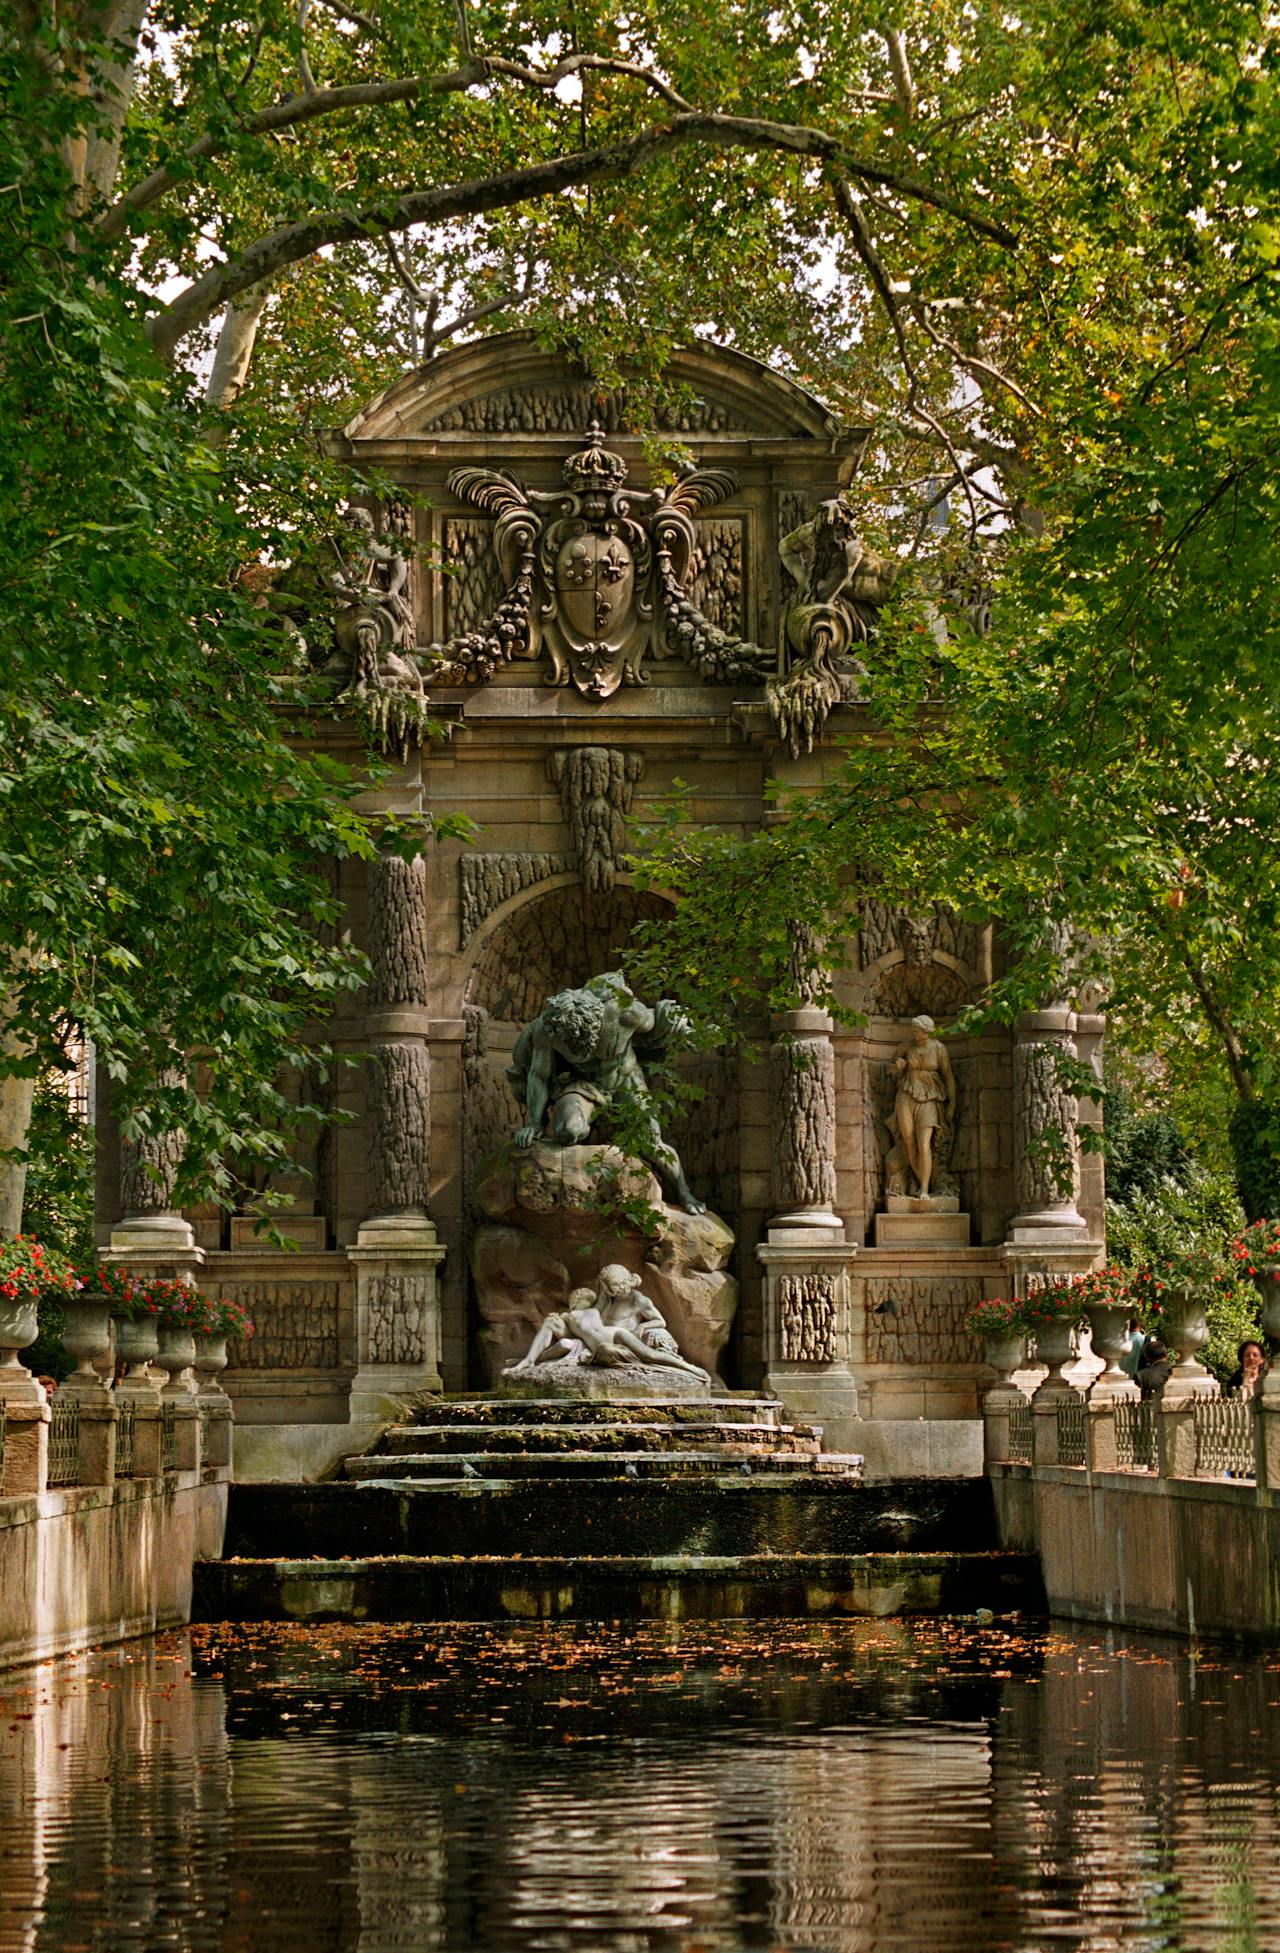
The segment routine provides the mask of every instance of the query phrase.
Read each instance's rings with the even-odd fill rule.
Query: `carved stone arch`
[[[963,966],[953,957],[935,950],[924,962],[911,962],[900,950],[890,954],[866,971],[869,1014],[894,1019],[909,1019],[919,1014],[929,1014],[941,1023],[968,1005],[971,997],[971,981]]]
[[[622,876],[609,893],[586,897],[576,875],[559,875],[513,897],[488,918],[473,940],[464,996],[466,1006],[482,1009],[491,1020],[523,1026],[539,1013],[550,994],[581,983],[623,961],[627,940],[638,923],[670,915],[670,900],[635,888]]]
[[[647,432],[629,412],[625,388],[600,391],[589,378],[526,331],[488,336],[454,349],[400,378],[359,412],[342,431],[346,441],[362,443],[427,436],[579,434],[589,419],[596,419],[608,435]],[[861,451],[867,433],[844,428],[818,400],[789,378],[732,348],[695,344],[673,353],[666,375],[684,393],[685,403],[666,416],[670,433],[811,440],[844,452]]]

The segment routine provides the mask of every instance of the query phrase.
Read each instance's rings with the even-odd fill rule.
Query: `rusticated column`
[[[826,1011],[808,1002],[775,1018],[769,1065],[775,1213],[757,1253],[764,1275],[766,1387],[781,1396],[790,1414],[821,1420],[828,1448],[847,1449],[857,1408],[856,1387],[849,1369],[849,1267],[855,1253],[834,1206],[836,1194],[835,1058],[831,1035],[834,1023]]]
[[[775,1020],[776,1038],[770,1049],[770,1111],[774,1136],[773,1191],[776,1213],[772,1227],[842,1228],[834,1209],[836,1190],[835,1145],[835,1061],[831,1035],[834,1020],[823,1010],[807,1006],[787,1012]]]
[[[181,1253],[192,1246],[193,1230],[175,1206],[177,1175],[183,1157],[186,1135],[182,1130],[172,1129],[131,1139],[122,1135],[120,1143],[120,1178],[122,1217],[112,1234],[112,1247],[132,1252]],[[179,1088],[184,1082],[182,1073],[175,1070],[162,1074],[158,1082],[162,1088]]]
[[[369,998],[370,1067],[369,1071],[370,1217],[375,1220],[404,1215],[426,1217],[429,1195],[429,1135],[428,966],[426,864],[421,855],[409,861],[384,853],[371,865],[369,880],[369,952],[372,970]]]
[[[428,892],[426,860],[383,853],[369,868],[368,944],[372,968],[367,1023],[370,1052],[368,1075],[369,1215],[348,1254],[356,1266],[358,1371],[352,1387],[352,1418],[391,1415],[404,1395],[440,1388],[440,1310],[436,1271],[444,1253],[428,1214],[430,1190],[430,1061]]]
[[[1076,1016],[1065,1004],[1024,1014],[1016,1024],[1013,1057],[1016,1215],[1011,1225],[1011,1240],[1035,1238],[1049,1245],[1055,1232],[1070,1229],[1082,1234],[1086,1225],[1076,1206],[1080,1177],[1076,1095],[1060,1075],[1058,1059],[1076,1060]]]

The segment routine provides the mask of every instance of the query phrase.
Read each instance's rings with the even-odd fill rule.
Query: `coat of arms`
[[[634,491],[627,487],[627,463],[605,447],[603,432],[593,423],[582,445],[563,463],[564,490],[552,492],[527,490],[509,474],[484,468],[455,469],[448,482],[455,495],[496,516],[494,543],[508,594],[484,637],[437,647],[461,678],[478,677],[513,655],[548,652],[556,685],[573,684],[584,696],[603,701],[624,685],[646,684],[643,660],[652,647],[664,648],[664,624],[684,588],[695,540],[694,517],[736,491],[737,478],[719,469],[690,473],[668,490]]]

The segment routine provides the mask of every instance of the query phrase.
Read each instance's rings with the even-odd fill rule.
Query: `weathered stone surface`
[[[775,1137],[773,1177],[775,1203],[780,1209],[799,1208],[831,1209],[835,1199],[835,1072],[833,1048],[828,1034],[776,1042],[771,1049],[771,1120]]]
[[[837,1286],[833,1277],[825,1272],[781,1277],[779,1287],[780,1355],[784,1361],[835,1362],[837,1354]]]
[[[429,1053],[424,1045],[395,1041],[379,1048],[372,1062],[378,1067],[370,1082],[370,1213],[376,1215],[426,1210],[429,1190]]]
[[[369,952],[372,969],[370,1002],[380,1005],[425,1005],[428,1001],[427,870],[423,855],[407,861],[394,854],[382,854],[369,867]]]
[[[235,1370],[322,1370],[335,1368],[340,1360],[340,1283],[330,1280],[288,1282],[275,1281],[223,1282],[222,1293],[245,1308],[256,1326],[251,1340],[233,1339],[230,1346],[230,1363]]]
[[[545,432],[576,433],[593,417],[610,434],[635,427],[624,387],[601,391],[591,381],[567,381],[561,385],[505,388],[453,406],[424,423],[424,432],[522,433]],[[699,398],[686,404],[659,408],[654,417],[662,430],[685,433],[747,431],[750,423],[721,403]]]
[[[642,1165],[609,1146],[537,1146],[492,1170],[476,1188],[477,1205],[493,1224],[478,1229],[471,1259],[489,1375],[496,1378],[502,1362],[524,1355],[543,1316],[566,1303],[572,1288],[595,1284],[601,1269],[614,1261],[643,1276],[644,1291],[658,1306],[684,1357],[715,1375],[737,1305],[737,1281],[724,1270],[735,1242],[731,1230],[714,1214],[693,1215],[666,1205],[657,1181]],[[648,1238],[637,1225],[605,1210],[605,1185],[616,1200],[642,1201],[656,1216],[656,1235]]]
[[[601,1401],[648,1399],[659,1401],[674,1397],[709,1398],[710,1386],[691,1375],[670,1369],[656,1369],[639,1364],[606,1368],[581,1365],[576,1359],[567,1358],[552,1362],[539,1363],[531,1373],[514,1375],[507,1373],[497,1383],[502,1395],[535,1399],[560,1396]]]
[[[553,752],[548,759],[549,776],[558,789],[584,890],[592,897],[611,891],[627,847],[626,817],[631,808],[635,785],[645,769],[642,756],[614,748],[589,746]]]
[[[455,517],[445,521],[443,556],[447,573],[443,580],[447,636],[479,631],[503,598],[504,582],[493,542],[494,522],[477,517]]]
[[[467,852],[459,858],[460,900],[460,946],[464,947],[488,916],[505,902],[542,881],[561,874],[573,872],[576,858],[567,852]]]
[[[524,1025],[534,1019],[555,992],[583,983],[600,971],[619,968],[632,930],[638,922],[661,919],[670,912],[668,903],[659,895],[617,884],[609,894],[586,902],[578,886],[555,888],[516,910],[483,948],[469,987],[467,1003],[485,1009],[491,1018]]]
[[[694,604],[711,624],[733,636],[741,636],[745,630],[744,585],[745,538],[742,519],[734,517],[718,517],[703,520],[696,525],[696,543],[691,559],[690,595]]]

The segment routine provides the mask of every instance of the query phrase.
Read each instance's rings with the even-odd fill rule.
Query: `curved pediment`
[[[350,442],[400,440],[411,437],[549,435],[578,437],[593,419],[608,435],[651,431],[631,414],[626,388],[601,389],[561,355],[543,348],[530,332],[489,336],[444,354],[403,377],[360,411],[342,431]],[[683,398],[659,417],[660,430],[683,436],[728,436],[821,441],[824,446],[845,445],[851,434],[817,400],[792,381],[747,356],[722,346],[696,345],[674,353],[667,371]]]

